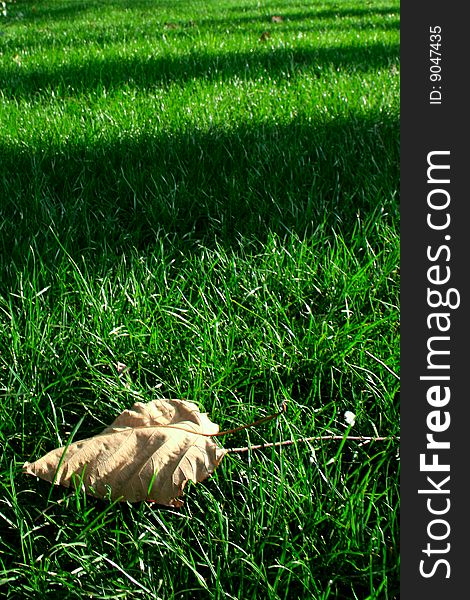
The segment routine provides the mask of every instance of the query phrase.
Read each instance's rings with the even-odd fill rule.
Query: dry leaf
[[[260,42],[266,42],[267,40],[267,39],[271,37],[270,33],[268,31],[264,31],[261,35],[259,39]]]
[[[284,21],[283,17],[279,15],[275,15],[271,17],[271,21],[274,23],[279,23]]]
[[[211,437],[219,431],[218,425],[210,421],[206,413],[200,413],[196,405],[188,401],[172,399],[163,399],[145,403],[136,402],[131,409],[123,411],[101,434],[54,450],[33,463],[25,462],[23,472],[66,487],[83,485],[87,493],[100,498],[109,498],[132,502],[150,500],[163,505],[178,507],[183,504],[179,498],[187,481],[200,482],[211,475],[227,452],[215,444]]]

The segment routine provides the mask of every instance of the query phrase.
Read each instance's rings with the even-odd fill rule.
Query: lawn
[[[115,598],[276,600],[397,599],[399,594],[399,72],[399,2],[344,0],[15,0],[0,17],[0,596],[7,598]],[[278,419],[217,439],[226,449],[289,440],[293,443],[226,455],[213,476],[202,483],[186,485],[182,509],[101,500],[22,474],[22,465],[67,442],[94,436],[136,401],[179,397],[192,401],[225,431],[274,413],[286,402],[287,410]],[[377,441],[351,440],[346,436],[381,437]],[[347,425],[345,411],[355,413],[355,424]]]

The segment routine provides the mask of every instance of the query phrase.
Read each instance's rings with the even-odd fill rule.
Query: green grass
[[[126,0],[17,0],[0,19],[0,594],[6,598],[194,598],[259,600],[394,599],[399,595],[398,503],[399,367],[399,2],[376,1]],[[70,440],[93,436],[133,403],[163,397],[189,398],[225,430],[271,414],[287,401],[287,412],[276,421],[219,440],[226,448],[347,432],[344,411],[357,414],[351,435],[384,436],[391,439],[369,443],[323,440],[226,456],[212,478],[185,489],[185,506],[177,512],[147,504],[111,504],[22,475],[21,465]],[[118,376],[116,362],[129,366],[127,376]],[[283,22],[272,23],[271,15],[283,15]]]

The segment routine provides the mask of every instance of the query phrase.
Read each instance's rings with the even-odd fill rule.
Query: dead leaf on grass
[[[172,399],[162,399],[144,403],[136,402],[131,409],[123,411],[101,434],[54,450],[32,463],[25,462],[22,472],[68,487],[83,486],[86,492],[96,497],[135,502],[146,500],[169,506],[180,507],[183,503],[179,498],[183,493],[183,488],[188,481],[201,482],[211,475],[227,451],[217,446],[210,437],[219,432],[219,426],[210,421],[206,413],[200,413],[196,405],[188,401]]]

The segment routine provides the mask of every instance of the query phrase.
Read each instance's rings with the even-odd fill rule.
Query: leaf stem
[[[272,420],[278,417],[286,411],[286,402],[284,401],[279,412],[262,418],[255,421],[249,424],[248,424],[214,434],[210,437],[215,437],[234,433],[248,428],[257,426],[262,423]]]

